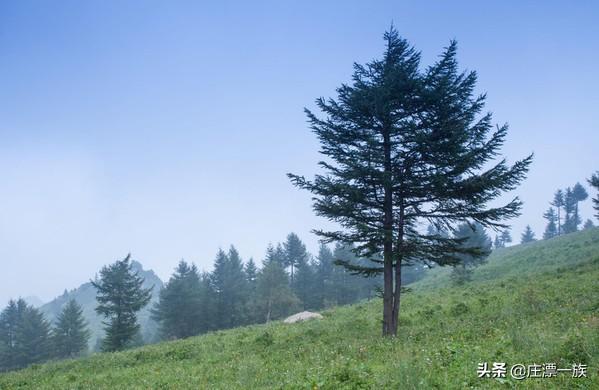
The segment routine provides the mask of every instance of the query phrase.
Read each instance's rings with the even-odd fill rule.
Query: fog
[[[511,124],[503,154],[512,162],[534,152],[535,159],[527,180],[503,202],[517,195],[525,201],[522,216],[511,222],[515,242],[528,223],[540,238],[546,222],[541,218],[555,190],[581,182],[594,197],[585,180],[599,168],[599,79],[596,75],[599,47],[596,5],[573,4],[559,10],[550,4],[522,6],[516,14],[505,4],[483,5],[461,4],[436,13],[414,2],[396,6],[392,1],[371,9],[367,3],[349,2],[342,8],[310,2],[285,7],[277,3],[248,6],[243,3],[207,6],[190,4],[139,6],[114,4],[57,4],[34,7],[21,2],[0,5],[0,301],[33,294],[45,301],[90,279],[102,266],[129,254],[166,280],[181,257],[208,270],[219,247],[236,246],[244,259],[262,260],[268,242],[281,242],[290,231],[296,232],[315,254],[318,240],[309,230],[330,225],[312,212],[309,194],[294,189],[284,174],[291,172],[313,176],[319,156],[317,140],[307,127],[303,107],[311,107],[318,96],[333,96],[338,85],[349,81],[353,62],[366,62],[382,53],[381,33],[393,22],[399,32],[423,52],[423,64],[429,65],[453,37],[458,40],[460,67],[478,71],[480,92],[488,92],[487,109],[494,113],[494,122]],[[582,220],[593,217],[590,199],[581,204]]]

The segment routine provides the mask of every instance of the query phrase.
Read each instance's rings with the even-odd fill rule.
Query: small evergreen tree
[[[558,230],[556,224],[557,220],[557,216],[553,208],[550,208],[544,213],[543,218],[547,219],[547,224],[543,235],[543,239],[549,239],[554,237],[558,235]]]
[[[531,225],[527,225],[524,232],[522,233],[521,238],[521,244],[524,244],[536,241],[535,235],[530,226]]]
[[[152,287],[147,289],[142,287],[144,279],[133,271],[129,253],[125,258],[101,269],[99,279],[90,282],[96,289],[96,299],[98,304],[95,310],[106,319],[104,322],[106,335],[102,342],[102,351],[116,351],[131,347],[140,328],[137,319],[136,313],[148,304],[151,298]]]
[[[501,241],[504,247],[506,244],[508,244],[512,242],[512,238],[509,229],[506,229],[502,231],[501,236]]]
[[[335,267],[333,274],[333,283],[335,294],[335,304],[340,305],[345,305],[356,301],[359,296],[358,284],[356,280],[356,276],[351,274],[351,270],[344,267]],[[350,244],[337,243],[334,248],[333,255],[336,264],[342,264],[346,263],[353,264],[362,265],[360,259],[354,252],[354,245]],[[371,275],[370,278],[375,276]]]
[[[306,249],[305,245],[295,233],[290,233],[287,237],[286,241],[283,245],[285,253],[285,264],[290,270],[290,286],[295,295],[299,298],[304,309],[314,309],[317,299],[314,290],[314,271],[310,260],[310,256]]]
[[[505,245],[502,241],[500,236],[498,235],[495,236],[494,244],[495,245],[493,245],[495,249],[504,248],[505,246]]]
[[[552,200],[551,205],[555,207],[557,211],[557,234],[558,236],[562,234],[561,217],[561,210],[563,206],[564,208],[564,195],[563,190],[559,189],[555,192],[553,202]]]
[[[244,267],[244,272],[245,272],[247,289],[246,310],[247,315],[246,322],[250,324],[254,323],[258,323],[264,321],[263,317],[261,315],[256,308],[257,292],[257,281],[259,270],[252,258],[250,258]],[[272,249],[272,244],[268,246]]]
[[[217,253],[213,271],[210,276],[211,288],[214,300],[215,324],[218,329],[226,329],[245,324],[248,318],[247,307],[248,293],[246,276],[241,258],[234,246],[231,246],[227,254],[221,250]]]
[[[265,260],[263,267],[258,274],[256,288],[256,300],[253,305],[258,314],[260,312],[260,321],[268,322],[288,315],[296,311],[300,304],[299,300],[291,290],[289,286],[289,278],[282,265],[277,260]]]
[[[214,310],[214,317],[213,321],[216,329],[220,329],[231,326],[231,322],[224,308],[226,304],[229,300],[227,295],[230,295],[229,289],[228,278],[229,267],[226,253],[221,249],[219,249],[215,259],[212,272],[210,274],[210,284],[211,300]]]
[[[285,251],[282,245],[279,242],[275,248],[272,244],[268,244],[266,255],[265,262],[275,261],[280,264],[284,269],[287,263]]]
[[[51,330],[50,325],[43,315],[41,311],[31,306],[27,305],[22,314],[21,321],[17,329],[16,339],[17,345],[16,354],[19,366],[24,367],[30,364],[44,362],[52,357],[52,349]]]
[[[309,257],[305,245],[295,233],[290,233],[287,238],[283,246],[285,253],[285,266],[290,269],[290,280],[292,287],[294,284],[295,273],[294,271],[298,266],[302,266],[308,263]]]
[[[248,288],[250,292],[251,293],[255,292],[256,282],[258,270],[256,265],[252,258],[251,257],[245,265],[244,269],[246,277]]]
[[[577,182],[574,186],[572,190],[572,195],[574,199],[575,204],[574,213],[574,221],[576,221],[576,230],[578,230],[578,224],[582,223],[582,219],[579,213],[579,203],[587,199],[588,198],[588,194],[585,188],[581,184]]]
[[[592,199],[594,208],[597,212],[596,216],[599,220],[599,171],[596,172],[596,173],[592,175],[590,179],[588,179],[589,184],[598,192],[595,198]]]
[[[18,368],[16,357],[17,340],[16,342],[17,329],[20,323],[20,319],[24,310],[26,305],[24,300],[15,301],[10,299],[7,306],[0,314],[0,371],[6,371]]]
[[[236,248],[232,244],[227,254],[229,268],[229,272],[227,280],[229,289],[229,301],[231,324],[232,327],[239,326],[246,324],[248,320],[247,304],[249,296],[249,288],[242,258]]]
[[[295,278],[291,286],[294,293],[300,300],[302,308],[306,310],[308,309],[315,310],[317,303],[317,296],[314,288],[315,286],[315,272],[311,263],[304,258],[302,258],[297,262],[295,264]]]
[[[451,277],[454,283],[460,285],[471,280],[472,273],[474,268],[486,262],[486,260],[491,251],[492,243],[483,226],[479,224],[470,225],[465,223],[459,225],[453,236],[460,241],[460,245],[469,250],[469,253],[464,253],[459,255],[459,262],[453,266]]]
[[[576,212],[577,201],[572,189],[568,187],[565,192],[564,199],[564,216],[563,233],[568,234],[574,232],[578,230],[578,226],[581,222],[580,218]]]
[[[207,330],[208,326],[204,320],[204,309],[207,297],[203,294],[202,281],[195,265],[190,265],[181,259],[174,273],[159,294],[159,298],[151,312],[152,318],[159,323],[159,330],[162,339],[177,339],[193,336]]]
[[[34,363],[40,363],[52,357],[52,347],[49,323],[45,320],[42,313],[37,309],[29,305],[22,299],[18,299],[17,301],[11,300],[8,305],[0,314],[0,371],[6,371],[25,367]]]
[[[87,327],[87,323],[83,316],[83,312],[81,307],[74,299],[70,299],[57,316],[55,326],[53,330],[52,335],[56,356],[60,358],[71,358],[79,356],[87,351],[89,338],[91,334]]]
[[[584,230],[591,229],[595,227],[593,221],[589,219],[587,219],[585,223],[583,228]]]
[[[322,242],[320,245],[316,263],[315,282],[315,291],[318,295],[317,302],[317,309],[333,306],[335,294],[333,282],[334,262],[333,254],[329,247]]]

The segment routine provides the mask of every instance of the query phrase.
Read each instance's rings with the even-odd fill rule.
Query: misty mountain
[[[44,304],[42,300],[39,297],[35,296],[31,295],[33,296],[28,296],[24,298],[23,298],[26,303],[36,308],[38,308]]]
[[[51,301],[41,306],[40,309],[49,321],[53,323],[65,304],[71,299],[75,299],[82,308],[84,316],[88,323],[91,334],[89,343],[91,348],[95,347],[104,334],[102,319],[95,311],[96,305],[96,290],[90,282],[87,282],[70,291],[65,290],[63,294],[57,297]],[[138,272],[140,276],[144,278],[144,287],[149,287],[154,286],[150,303],[138,313],[138,320],[141,326],[141,332],[145,343],[156,341],[157,325],[150,317],[150,310],[158,298],[158,294],[163,285],[161,279],[151,270],[144,270],[142,264],[136,261],[132,261],[133,270]]]

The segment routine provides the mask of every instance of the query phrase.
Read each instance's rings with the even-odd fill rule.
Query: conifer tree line
[[[302,310],[317,310],[376,297],[381,284],[381,277],[365,278],[353,275],[343,267],[336,266],[335,261],[348,261],[364,263],[365,259],[357,258],[351,246],[336,245],[333,249],[322,243],[315,257],[309,253],[301,239],[294,233],[290,233],[284,242],[269,246],[260,266],[251,258],[244,262],[235,246],[217,252],[211,272],[200,271],[195,264],[181,260],[166,284],[158,293],[159,299],[151,309],[152,317],[158,322],[161,340],[181,339],[211,331],[277,320]],[[40,310],[19,299],[10,301],[0,315],[0,371],[7,371],[50,360],[77,357],[88,353],[89,330],[80,306],[74,299],[65,305],[53,324],[46,320]],[[144,344],[137,319],[138,311],[149,303],[153,288],[142,288],[143,279],[133,269],[130,255],[103,268],[92,282],[96,290],[96,312],[104,317],[105,336],[100,342],[100,351],[117,351]],[[424,267],[410,267],[404,271],[404,283],[409,283],[423,277]]]
[[[364,262],[365,260],[356,257],[351,246],[338,245],[331,249],[322,243],[316,256],[311,255],[302,241],[295,233],[290,233],[284,242],[268,246],[260,267],[251,257],[245,263],[236,248],[232,245],[227,251],[219,250],[215,257],[213,271],[203,273],[193,264],[181,260],[169,280],[159,294],[159,300],[152,309],[152,316],[159,323],[161,338],[167,340],[183,338],[211,331],[277,320],[302,310],[319,310],[375,297],[382,281],[377,277],[366,279],[353,275],[346,269],[335,265],[336,261]],[[413,268],[405,272],[405,284],[422,277],[425,268]]]
[[[579,211],[579,204],[589,198],[589,194],[583,185],[577,182],[574,186],[556,190],[550,203],[550,207],[544,212],[543,217],[546,221],[546,225],[542,237],[544,240],[579,231],[582,225],[582,229],[589,229],[596,226],[591,219],[587,219],[584,223]],[[520,243],[524,244],[536,241],[536,235],[528,224],[521,235]],[[587,183],[598,192],[599,192],[599,170],[589,178]],[[506,242],[511,242],[511,236],[508,241],[504,241],[505,230],[501,235],[496,237],[494,244],[495,248],[499,248],[504,247]],[[594,209],[598,211],[595,217],[599,218],[599,193],[596,198],[592,199]]]
[[[505,246],[513,241],[509,228],[505,229],[495,236],[495,239],[493,244],[495,248],[496,249],[500,248],[504,248]]]
[[[547,239],[579,231],[581,224],[583,229],[588,229],[595,226],[591,219],[587,219],[583,224],[579,209],[579,204],[587,199],[589,195],[587,191],[583,185],[578,182],[573,186],[562,189],[558,189],[554,194],[550,206],[542,216],[546,221],[546,226],[543,235],[543,239]],[[588,183],[594,188],[599,190],[599,171],[588,179]],[[593,201],[595,210],[599,210],[599,195]],[[595,216],[599,219],[599,213]]]
[[[50,324],[44,317],[41,311],[29,305],[22,299],[10,300],[6,308],[0,312],[0,372],[22,368],[34,363],[40,363],[52,359],[74,358],[81,355],[87,351],[88,340],[90,335],[80,307],[74,300],[69,301],[58,316],[54,325]]]

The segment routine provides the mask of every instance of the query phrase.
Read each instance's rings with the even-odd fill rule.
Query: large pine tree
[[[289,173],[294,184],[313,193],[316,213],[340,224],[344,228],[337,231],[317,230],[317,234],[329,242],[336,241],[355,245],[355,253],[371,260],[371,266],[344,263],[349,270],[365,274],[383,273],[383,335],[395,335],[397,331],[401,289],[401,265],[424,259],[441,264],[456,263],[456,254],[465,252],[455,239],[421,233],[419,223],[428,222],[445,228],[464,221],[475,221],[490,227],[504,227],[502,220],[519,215],[521,203],[517,197],[504,206],[492,207],[488,204],[506,191],[514,189],[524,177],[532,160],[532,155],[510,166],[503,160],[484,170],[499,154],[507,133],[507,124],[494,130],[490,113],[480,115],[484,106],[485,96],[474,96],[476,74],[459,72],[456,58],[456,43],[452,42],[435,64],[425,70],[420,70],[420,54],[392,29],[384,35],[386,48],[382,59],[363,65],[356,64],[352,84],[338,87],[338,99],[319,99],[315,102],[324,115],[322,119],[306,109],[311,126],[321,143],[321,153],[328,159],[319,163],[326,173],[317,175],[313,181]]]
[[[87,351],[89,338],[91,334],[87,327],[87,323],[83,316],[83,312],[81,307],[74,299],[70,299],[57,316],[55,325],[52,334],[53,342],[57,357],[62,358],[71,358],[79,356]]]
[[[133,345],[140,329],[136,313],[150,302],[153,287],[143,288],[143,278],[133,271],[129,253],[125,258],[101,269],[99,279],[90,282],[97,289],[96,298],[98,304],[95,311],[106,318],[104,322],[106,335],[102,342],[102,351],[115,351],[124,349]]]

